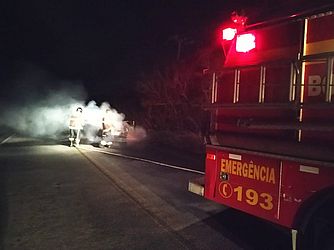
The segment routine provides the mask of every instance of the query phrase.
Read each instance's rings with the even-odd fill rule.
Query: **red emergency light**
[[[238,35],[236,41],[236,51],[239,52],[244,52],[244,53],[248,52],[256,47],[255,35],[250,33],[246,33],[244,34]]]
[[[227,28],[222,31],[223,35],[223,40],[227,40],[228,41],[233,40],[237,32],[237,30],[233,28]]]

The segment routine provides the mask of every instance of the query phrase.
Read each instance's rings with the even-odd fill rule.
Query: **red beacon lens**
[[[224,29],[222,33],[223,33],[223,40],[227,40],[228,41],[233,40],[237,31],[236,29],[231,28],[227,28],[225,29]]]
[[[247,34],[244,34],[237,36],[236,45],[236,51],[239,52],[244,52],[244,53],[248,52],[256,47],[255,37],[254,35],[250,33],[245,33]]]

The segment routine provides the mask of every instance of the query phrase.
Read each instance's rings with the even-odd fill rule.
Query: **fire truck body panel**
[[[243,150],[236,151],[235,149],[224,148],[223,149],[213,146],[207,148],[205,180],[204,196],[216,202],[221,203],[245,212],[284,226],[291,228],[297,225],[296,216],[303,204],[307,203],[309,199],[313,199],[323,190],[333,187],[334,173],[332,168],[305,161],[283,160],[273,156],[248,153],[244,153]]]
[[[334,15],[330,12],[326,12],[327,14],[295,20],[271,27],[257,28],[256,33],[262,35],[259,40],[264,44],[283,38],[281,42],[273,43],[274,50],[280,50],[280,46],[300,45],[300,52],[288,53],[284,60],[271,56],[269,61],[258,55],[262,49],[268,49],[263,45],[259,45],[254,49],[246,53],[235,51],[235,39],[228,50],[223,70],[215,76],[212,92],[212,104],[209,108],[212,112],[211,129],[217,138],[219,146],[234,146],[227,143],[229,137],[241,137],[261,142],[267,140],[266,148],[268,143],[277,144],[277,140],[293,149],[316,145],[327,152],[333,144],[334,135],[333,131],[334,111],[332,100],[333,91],[334,53],[334,46],[327,44],[334,39],[334,30],[318,37],[314,34],[320,25],[334,25],[329,23],[334,23]],[[334,160],[328,156],[307,153],[308,157],[315,160]],[[256,64],[235,58],[248,56],[259,58]],[[309,48],[322,39],[320,43],[329,46],[318,51]],[[270,153],[286,154],[282,152],[276,150],[277,146],[273,144],[269,149]],[[303,158],[302,150],[296,150],[302,153],[290,152],[292,156]],[[253,149],[248,147],[243,147],[242,142],[237,148]],[[254,33],[252,29],[247,29],[241,33],[249,32]],[[291,37],[291,44],[284,40]],[[313,51],[314,55],[306,54],[307,51]],[[279,36],[273,35],[279,31]],[[301,59],[297,60],[298,53]],[[299,31],[305,30],[304,34]],[[265,33],[269,30],[269,35]],[[328,51],[324,55],[323,51]]]
[[[334,50],[334,29],[333,16],[328,11],[327,15],[320,17],[316,17],[308,19],[307,24],[306,49],[305,47],[304,55],[308,56],[310,55],[314,55],[322,53],[333,52]]]
[[[232,67],[249,65],[253,65],[265,62],[284,60],[295,60],[298,56],[300,45],[299,33],[301,35],[301,21],[297,21],[295,22],[284,23],[277,25],[261,28],[249,29],[245,28],[245,31],[240,32],[238,35],[249,33],[253,34],[255,37],[256,48],[250,53],[242,53],[238,52],[236,46],[237,46],[236,39],[230,44],[229,51],[226,56],[226,60],[223,67]],[[297,34],[297,36],[283,35],[277,36],[280,34]]]
[[[293,16],[274,23],[247,26],[237,31],[234,39],[222,43],[226,58],[222,71],[213,73],[211,105],[207,108],[211,111],[211,125],[206,154],[204,188],[198,193],[203,193],[206,198],[292,229],[297,229],[308,223],[316,209],[322,205],[321,197],[329,197],[334,202],[334,106],[333,101],[334,87],[334,6],[327,7],[309,15]],[[243,35],[250,43],[244,47],[238,44],[238,40]],[[193,182],[188,187],[192,188]]]
[[[279,224],[292,228],[298,228],[300,223],[298,216],[298,214],[304,215],[309,212],[308,210],[309,206],[308,204],[314,201],[317,202],[317,198],[321,196],[323,192],[329,191],[333,188],[334,172],[334,168],[319,165],[305,164],[302,162],[284,161],[282,165],[282,177],[281,198],[282,196],[281,205],[281,214]],[[293,184],[298,180],[297,185]]]
[[[278,209],[280,167],[279,160],[247,154],[234,153],[233,151],[226,151],[211,149],[207,153],[207,157],[206,162],[207,166],[206,171],[206,177],[211,176],[211,179],[206,179],[205,186],[205,197],[215,201],[271,221],[276,220]],[[211,181],[217,185],[210,185]],[[215,155],[215,158],[209,155]],[[214,171],[214,173],[209,172]]]
[[[327,102],[325,97],[327,90],[323,83],[316,80],[326,78],[327,62],[319,62],[315,63],[303,63],[304,67],[303,104],[298,103],[294,100],[283,102],[295,94],[290,90],[294,84],[290,79],[295,77],[296,73],[293,65],[277,66],[284,70],[271,70],[271,66],[263,66],[266,70],[265,79],[278,79],[283,84],[266,84],[264,88],[267,92],[263,95],[266,97],[262,103],[249,100],[259,98],[258,76],[254,78],[249,77],[247,84],[239,83],[235,84],[236,79],[232,79],[231,69],[227,71],[227,75],[217,81],[217,99],[211,107],[212,111],[212,128],[215,132],[219,145],[258,150],[303,158],[309,158],[315,160],[334,161],[334,156],[332,148],[334,141],[334,110],[332,102]],[[233,90],[239,88],[238,103],[228,103],[227,101],[233,99],[235,94]],[[255,89],[247,88],[249,83],[256,83]],[[243,70],[240,74],[232,74],[237,78],[242,79]],[[245,95],[240,94],[246,85]],[[244,141],[253,141],[254,146]],[[232,92],[232,96],[227,95]],[[285,80],[289,79],[288,84]]]

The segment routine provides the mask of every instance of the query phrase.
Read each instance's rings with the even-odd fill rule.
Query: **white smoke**
[[[125,116],[123,113],[120,113],[116,110],[112,108],[108,102],[104,102],[98,107],[95,101],[90,101],[87,106],[83,108],[83,116],[85,125],[84,128],[84,132],[85,136],[89,141],[94,142],[99,141],[100,137],[97,132],[102,128],[102,119],[107,109],[110,110],[110,118],[111,116],[113,126],[117,132],[113,134],[118,136],[123,127],[123,123]]]
[[[58,90],[42,98],[35,97],[33,100],[25,100],[24,104],[16,103],[8,104],[2,112],[1,124],[9,127],[22,134],[33,136],[43,136],[56,137],[68,128],[67,121],[72,110],[76,107],[83,106],[84,102],[77,99],[74,99],[66,89]],[[82,91],[82,87],[74,87],[78,91]]]
[[[73,111],[80,106],[85,110],[88,123],[96,126],[101,126],[100,119],[101,113],[100,109],[95,102],[90,102],[86,107],[85,102],[87,94],[83,86],[80,82],[73,82],[60,80],[56,78],[48,72],[32,64],[24,63],[16,75],[16,79],[13,79],[8,85],[12,87],[6,90],[6,99],[1,101],[6,103],[1,103],[0,108],[0,125],[9,127],[22,134],[33,136],[41,136],[56,137],[68,131],[68,124],[69,118]]]
[[[140,126],[135,126],[133,130],[130,130],[127,137],[127,141],[131,143],[135,143],[142,140],[146,138],[147,134],[145,129],[144,128]]]
[[[84,130],[84,134],[87,139],[91,141],[98,141],[98,132],[102,127],[102,119],[106,105],[111,110],[113,119],[113,125],[121,130],[125,115],[111,108],[109,104],[105,102],[99,107],[95,101],[90,101],[86,106],[83,101],[73,99],[63,93],[62,98],[59,100],[59,92],[56,92],[55,95],[50,95],[43,100],[38,102],[29,104],[21,107],[11,107],[6,110],[2,116],[1,123],[23,134],[33,136],[44,136],[56,138],[62,134],[68,132],[69,118],[74,111],[79,107],[83,108]]]
[[[35,67],[28,67],[20,75],[13,86],[12,92],[7,92],[12,102],[0,105],[0,125],[9,127],[22,134],[32,136],[58,138],[63,137],[67,137],[69,132],[69,119],[71,115],[79,107],[83,108],[84,127],[83,134],[89,141],[94,142],[98,141],[100,136],[98,133],[102,128],[102,118],[108,108],[112,116],[113,126],[120,131],[124,123],[125,115],[112,108],[107,101],[98,106],[95,101],[91,101],[85,106],[86,92],[82,84],[75,82],[68,82],[56,80],[46,72]],[[142,138],[144,132],[138,132],[138,137],[132,129],[132,138]]]

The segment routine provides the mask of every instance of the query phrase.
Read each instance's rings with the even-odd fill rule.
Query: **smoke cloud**
[[[114,109],[106,102],[98,106],[95,101],[91,101],[85,106],[85,102],[87,94],[83,86],[80,82],[72,82],[60,81],[52,77],[45,71],[30,65],[23,70],[19,76],[13,83],[13,88],[7,90],[9,98],[6,98],[7,103],[1,105],[1,115],[0,124],[11,128],[20,133],[34,137],[39,136],[57,138],[62,135],[68,134],[68,123],[70,115],[79,107],[83,107],[83,115],[85,123],[85,136],[91,141],[97,141],[97,133],[102,125],[102,116],[106,109],[111,109],[115,126],[121,127],[125,116]]]

